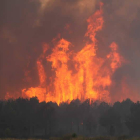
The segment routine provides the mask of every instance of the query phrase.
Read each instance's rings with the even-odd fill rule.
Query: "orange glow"
[[[37,96],[40,102],[45,100],[46,102],[51,101],[56,102],[58,105],[62,102],[69,102],[75,99],[79,99],[82,101],[89,99],[93,101],[98,100],[110,102],[109,89],[112,83],[111,78],[116,69],[120,67],[124,61],[122,57],[118,52],[118,46],[114,41],[110,46],[110,53],[104,58],[100,58],[96,56],[97,46],[96,33],[102,29],[104,21],[102,15],[103,13],[102,8],[103,4],[100,2],[100,9],[93,15],[87,20],[88,24],[87,31],[85,35],[86,39],[91,41],[87,41],[85,47],[80,51],[76,53],[72,53],[69,49],[72,45],[72,43],[62,38],[56,44],[52,50],[52,53],[48,56],[46,56],[46,52],[49,48],[47,44],[43,44],[43,54],[38,58],[37,62],[37,66],[38,74],[40,82],[39,86],[35,87],[30,87],[32,88],[22,90],[22,96],[31,98],[32,97]],[[42,63],[43,59],[48,62],[51,63],[52,71],[55,74],[51,77],[46,74],[44,67]],[[73,67],[71,70],[69,67],[69,62],[73,63]],[[51,80],[48,85],[46,81],[51,78]],[[55,40],[56,43],[56,39]]]
[[[114,72],[119,66],[120,68],[121,64],[124,60],[117,51],[118,49],[118,48],[117,44],[113,42],[110,47],[112,51],[107,57],[108,58],[110,58],[112,62],[111,62],[110,66]]]

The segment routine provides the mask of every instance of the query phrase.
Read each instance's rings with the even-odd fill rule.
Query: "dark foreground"
[[[52,137],[49,139],[32,139],[34,138],[26,139],[15,139],[11,138],[1,139],[0,140],[140,140],[140,137],[127,138],[126,136],[114,137],[91,137],[87,138],[89,137],[85,137],[79,136],[80,137],[75,137],[68,135],[67,135],[63,137]]]
[[[140,140],[140,137],[136,137],[130,138],[126,136],[112,137],[100,137],[102,136],[98,137],[83,137],[81,136],[77,137],[66,136],[59,138],[57,138],[53,137],[49,139],[51,140]]]
[[[109,104],[104,102],[97,101],[93,102],[89,102],[89,100],[82,102],[78,100],[73,101],[70,103],[63,103],[58,106],[56,103],[48,102],[50,103],[42,102],[40,103],[36,97],[29,99],[24,99],[20,98],[15,100],[0,101],[0,138],[10,138],[8,137],[16,138],[44,138],[49,139],[52,137],[61,137],[65,135],[75,133],[79,136],[91,137],[104,136],[123,136],[140,137],[140,102],[135,103],[128,99],[122,102],[117,102],[113,104]],[[78,138],[76,139],[88,139],[86,138]],[[71,139],[67,137],[66,139]]]

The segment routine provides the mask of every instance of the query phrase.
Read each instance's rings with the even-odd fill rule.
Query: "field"
[[[92,138],[82,137],[72,138],[64,137],[62,138],[50,138],[50,140],[140,140],[140,136],[139,138],[137,137],[132,138],[120,137],[96,137]]]
[[[117,137],[96,137],[92,138],[82,137],[74,137],[76,138],[69,136],[65,136],[60,138],[53,137],[49,139],[14,139],[10,138],[0,139],[1,140],[140,140],[140,137],[126,138],[125,136]]]

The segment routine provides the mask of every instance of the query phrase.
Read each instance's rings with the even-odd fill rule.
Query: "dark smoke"
[[[107,46],[113,41],[114,41],[118,44],[120,51],[121,55],[128,61],[128,64],[124,66],[117,70],[113,77],[113,80],[116,81],[116,85],[112,87],[111,91],[111,95],[114,101],[115,100],[119,100],[120,96],[124,97],[125,96],[129,97],[136,101],[137,100],[139,99],[139,95],[138,93],[140,90],[139,86],[140,82],[139,72],[140,70],[139,62],[140,58],[140,51],[139,46],[140,42],[139,37],[140,39],[140,26],[139,28],[140,22],[139,18],[140,12],[140,2],[137,0],[132,2],[131,0],[126,1],[116,0],[115,1],[109,0],[103,0],[104,6],[104,19],[105,21],[104,28],[101,32],[99,36],[101,37],[102,41],[100,46]],[[119,91],[121,81],[127,77],[126,83],[129,85],[127,86],[132,90],[128,92],[130,93],[125,95],[116,91]],[[104,51],[108,50],[105,47]]]

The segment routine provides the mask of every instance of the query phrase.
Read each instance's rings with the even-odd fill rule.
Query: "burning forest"
[[[121,101],[127,98],[137,101],[139,98],[139,68],[137,63],[139,59],[138,40],[133,37],[130,37],[137,26],[132,22],[137,16],[135,9],[131,14],[128,12],[130,7],[134,7],[139,5],[138,2],[128,5],[123,1],[121,7],[118,2],[111,2],[96,0],[91,0],[87,1],[83,0],[79,1],[71,2],[64,1],[64,3],[60,0],[56,2],[48,0],[35,0],[37,1],[28,0],[30,1],[17,4],[22,7],[19,9],[13,9],[16,5],[16,1],[12,3],[4,2],[0,5],[5,5],[5,8],[1,8],[3,15],[3,23],[1,22],[1,26],[2,31],[0,36],[1,46],[1,91],[0,98],[6,100],[11,98],[16,99],[20,97],[27,98],[37,97],[40,102],[44,101],[48,102],[52,101],[58,104],[65,102],[69,103],[73,100],[79,99],[82,102],[89,98],[91,102],[97,100],[113,103],[116,101]],[[128,14],[130,15],[127,24],[121,17],[127,17]],[[121,9],[124,9],[124,14],[121,13]],[[137,47],[132,48],[133,44]],[[114,10],[111,9],[111,3]]]
[[[112,80],[112,76],[118,68],[120,68],[123,64],[128,63],[119,52],[119,47],[116,42],[112,42],[108,47],[110,52],[104,57],[98,57],[96,53],[98,49],[98,41],[100,41],[96,39],[96,34],[101,31],[104,25],[103,10],[103,3],[100,2],[99,6],[99,10],[98,10],[91,16],[87,20],[87,30],[84,36],[84,46],[79,52],[74,52],[73,48],[76,47],[72,43],[65,39],[61,37],[61,34],[52,40],[53,48],[52,48],[46,43],[43,44],[42,49],[42,53],[36,61],[36,68],[38,72],[39,81],[39,85],[35,87],[31,87],[22,89],[22,97],[27,98],[37,97],[41,103],[43,101],[49,102],[51,101],[59,104],[63,102],[69,102],[73,100],[79,99],[80,101],[84,101],[88,99],[91,101],[99,100],[108,102],[108,103],[112,102],[110,96],[110,87],[114,84]],[[51,64],[51,71],[53,74],[52,76],[48,75],[44,68],[43,62],[45,61]],[[9,93],[6,93],[5,99],[10,98]],[[48,49],[51,52],[48,56],[47,53]],[[29,73],[26,70],[25,73]]]
[[[44,101],[48,102],[51,101],[55,102],[59,104],[63,102],[69,102],[73,100],[80,99],[78,100],[84,101],[87,99],[94,100],[92,101],[98,100],[110,102],[110,98],[109,91],[110,85],[112,84],[111,77],[118,67],[119,68],[125,62],[124,58],[119,54],[118,49],[118,45],[114,42],[109,46],[110,50],[109,54],[104,58],[100,58],[96,56],[96,52],[98,48],[97,43],[96,37],[96,33],[102,29],[104,21],[102,15],[103,11],[102,9],[103,3],[100,3],[100,9],[93,14],[92,16],[87,19],[88,24],[87,31],[85,35],[85,46],[77,53],[70,49],[74,47],[72,43],[60,37],[61,39],[57,38],[53,40],[54,47],[51,51],[53,52],[48,56],[46,56],[46,52],[49,48],[50,45],[44,44],[43,48],[43,52],[38,59],[36,63],[38,71],[39,81],[40,79],[40,85],[37,87],[33,87],[26,89],[22,89],[22,96],[29,97],[29,98],[34,97],[38,97],[39,101]],[[51,63],[51,69],[54,74],[51,78],[45,72],[42,62],[45,60]],[[48,83],[45,82],[47,78],[52,80]],[[73,65],[72,69],[68,68],[70,63]]]
[[[73,136],[79,135],[90,136],[118,136],[122,135],[135,136],[139,136],[140,101],[140,68],[139,64],[140,56],[140,51],[139,47],[140,41],[140,1],[136,0],[132,2],[132,0],[11,0],[0,0],[0,137],[27,138],[35,137],[42,138],[49,138],[53,136],[60,137],[66,134],[74,133]]]

